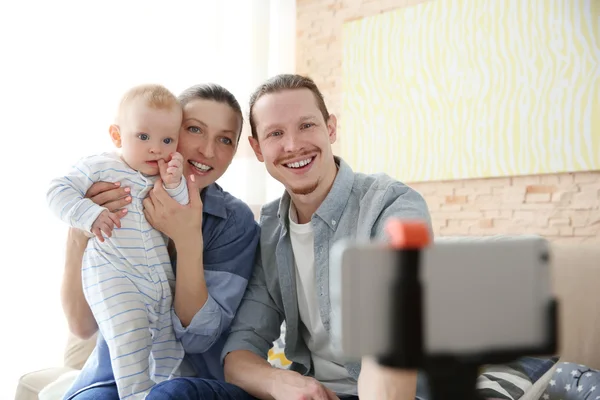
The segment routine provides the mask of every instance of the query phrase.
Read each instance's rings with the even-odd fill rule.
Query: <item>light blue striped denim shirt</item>
[[[230,352],[237,350],[249,350],[263,358],[267,357],[268,351],[279,336],[282,322],[286,322],[285,355],[292,363],[292,369],[306,375],[313,375],[311,354],[300,333],[301,321],[299,317],[294,259],[288,228],[288,216],[291,200],[286,192],[281,198],[264,206],[261,211],[261,227],[260,254],[247,290],[231,329],[231,333],[222,352],[222,359]],[[317,288],[321,319],[326,330],[330,333],[331,302],[329,292],[329,255],[332,245],[339,239],[356,239],[360,240],[387,239],[384,230],[386,221],[390,218],[419,219],[428,223],[431,229],[430,215],[426,203],[421,195],[409,187],[385,174],[368,175],[354,172],[342,159],[335,157],[339,170],[329,194],[311,218],[314,235],[314,248]],[[360,364],[354,363],[345,366],[352,378],[357,379],[360,372]]]

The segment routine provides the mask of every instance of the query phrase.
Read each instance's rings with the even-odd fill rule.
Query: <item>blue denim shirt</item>
[[[314,374],[312,356],[300,332],[301,321],[299,316],[294,268],[294,256],[288,230],[288,216],[291,197],[285,192],[282,198],[263,206],[261,212],[261,240],[256,266],[222,354],[223,360],[230,351],[248,350],[266,359],[273,342],[279,337],[281,324],[285,320],[286,325],[285,346],[285,355],[292,362],[291,369],[310,376]],[[371,240],[387,240],[385,225],[388,218],[416,219],[425,221],[431,230],[431,220],[426,202],[418,192],[385,174],[369,175],[355,172],[340,157],[335,157],[339,170],[329,194],[311,218],[314,235],[315,276],[321,319],[325,329],[333,335],[330,324],[332,311],[329,280],[329,253],[334,243],[342,239]],[[345,366],[351,378],[358,379],[361,363],[349,363]]]
[[[206,303],[193,318],[189,326],[184,327],[176,314],[172,312],[173,324],[177,338],[181,341],[186,352],[185,358],[187,365],[191,367],[196,376],[204,378],[224,380],[223,366],[220,361],[220,357],[230,325],[243,296],[253,269],[260,230],[249,207],[240,200],[223,191],[217,184],[209,185],[202,193],[203,209],[204,271],[209,294]],[[65,396],[67,400],[87,388],[115,383],[107,343],[99,334],[97,344],[78,377]],[[172,260],[176,274],[176,260]]]

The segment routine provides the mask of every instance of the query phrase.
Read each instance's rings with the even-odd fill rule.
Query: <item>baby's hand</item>
[[[120,218],[114,213],[104,210],[96,219],[92,225],[91,232],[97,237],[100,242],[104,242],[105,240],[102,234],[103,233],[108,237],[112,237],[112,231],[115,225],[119,228],[121,227]]]
[[[159,164],[160,174],[161,178],[164,183],[166,188],[173,189],[177,187],[181,182],[183,171],[183,158],[181,154],[176,152],[171,155],[171,160],[166,164],[161,160],[159,160]]]

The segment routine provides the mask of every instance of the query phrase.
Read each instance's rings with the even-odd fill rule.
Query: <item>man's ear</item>
[[[332,114],[331,113],[327,122],[328,133],[330,144],[332,144],[336,141],[337,137],[337,119],[335,115]]]
[[[264,162],[264,160],[258,140],[252,136],[249,136],[248,138],[250,146],[251,146],[255,154],[257,159],[261,162]]]
[[[120,130],[119,126],[114,124],[109,126],[109,133],[111,137],[111,139],[113,143],[117,148],[121,148],[122,146]]]

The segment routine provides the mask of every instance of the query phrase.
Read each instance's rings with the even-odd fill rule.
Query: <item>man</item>
[[[233,325],[223,353],[226,379],[258,398],[293,399],[333,399],[346,396],[356,396],[361,365],[344,364],[343,357],[335,348],[335,339],[330,333],[329,250],[336,241],[347,238],[368,239],[385,239],[384,228],[388,218],[420,219],[431,224],[426,203],[416,191],[384,174],[370,175],[354,173],[346,163],[331,152],[337,133],[336,117],[328,112],[322,95],[312,80],[298,75],[280,75],[269,80],[259,87],[250,99],[251,145],[259,161],[264,162],[269,173],[286,187],[286,191],[281,199],[264,206],[261,213],[261,255]],[[273,369],[265,359],[273,341],[279,336],[281,323],[286,320],[286,355],[293,363],[291,371]]]
[[[357,383],[361,374],[360,365],[344,364],[342,355],[334,348],[335,338],[330,335],[329,250],[337,240],[346,238],[383,239],[385,222],[390,217],[425,220],[429,225],[430,218],[425,201],[417,192],[384,174],[373,175],[357,174],[342,160],[333,155],[332,147],[337,135],[336,117],[328,112],[321,93],[311,79],[295,75],[280,75],[269,80],[259,87],[250,99],[251,145],[259,161],[264,162],[269,173],[286,187],[286,191],[281,199],[264,206],[261,213],[261,252],[248,288],[233,324],[223,352],[226,379],[256,398],[277,400],[357,398]],[[268,350],[279,336],[282,321],[286,322],[286,355],[293,362],[291,370],[274,369],[266,360]],[[412,374],[407,380],[410,392],[414,393],[415,378]]]

